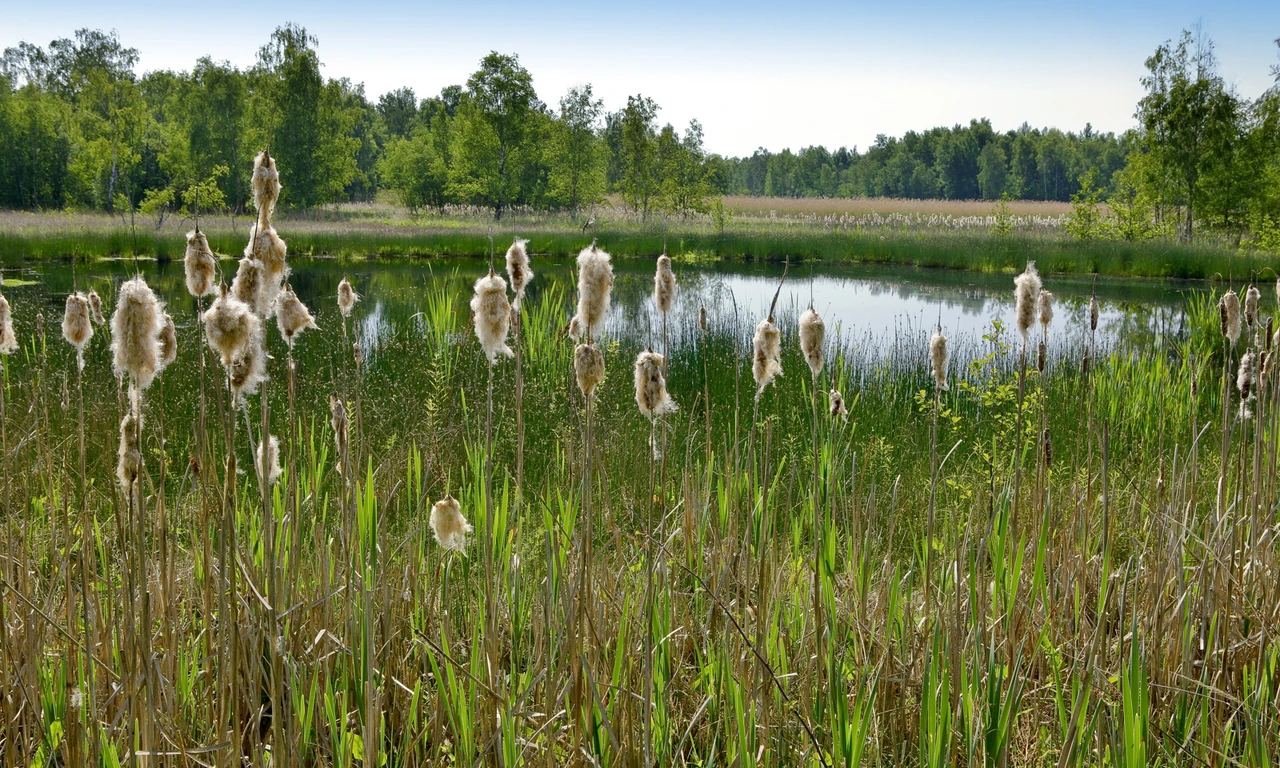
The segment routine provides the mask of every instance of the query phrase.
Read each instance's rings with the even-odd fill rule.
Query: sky
[[[44,45],[81,27],[115,29],[125,45],[139,49],[139,70],[189,69],[202,54],[247,68],[274,28],[287,22],[299,23],[317,38],[324,74],[363,83],[370,97],[407,85],[422,98],[465,80],[489,50],[518,54],[542,100],[554,106],[569,87],[589,82],[608,110],[621,108],[630,93],[648,95],[660,105],[659,121],[682,128],[696,117],[703,125],[707,150],[726,155],[748,155],[760,146],[774,151],[818,144],[864,150],[881,134],[893,135],[987,117],[998,131],[1022,125],[1121,132],[1133,126],[1145,60],[1162,42],[1197,24],[1215,41],[1221,72],[1243,97],[1255,97],[1276,82],[1269,69],[1279,63],[1280,4],[1278,0],[1017,2],[936,3],[932,2],[671,2],[622,3],[550,2],[531,4],[470,0],[443,3],[382,0],[247,3],[241,0],[189,5],[140,0],[124,3],[0,0],[0,49],[25,41]]]

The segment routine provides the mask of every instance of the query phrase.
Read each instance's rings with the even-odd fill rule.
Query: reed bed
[[[17,345],[3,366],[4,511],[0,631],[0,752],[6,765],[361,765],[1114,766],[1178,765],[1271,766],[1280,747],[1280,564],[1276,547],[1280,410],[1273,362],[1276,296],[1248,297],[1242,319],[1221,323],[1216,294],[1190,302],[1186,335],[1151,349],[1056,344],[1039,351],[1052,301],[1024,279],[1025,326],[996,325],[963,357],[933,328],[872,344],[795,306],[746,317],[729,299],[696,306],[681,299],[680,260],[655,270],[654,324],[647,340],[611,337],[602,321],[615,278],[604,236],[593,247],[579,234],[581,282],[547,278],[531,235],[528,268],[537,273],[514,309],[495,270],[476,283],[448,270],[423,270],[429,294],[414,322],[374,334],[363,320],[390,286],[355,280],[277,321],[306,333],[270,339],[257,394],[236,389],[236,350],[210,356],[183,281],[157,283],[176,327],[176,357],[142,397],[129,397],[113,377],[105,335],[83,334],[82,300],[66,301],[83,344],[46,345],[32,307],[9,295]],[[117,422],[135,417],[137,446],[126,491],[117,479]],[[99,289],[109,310],[126,286],[79,277],[74,290]]]

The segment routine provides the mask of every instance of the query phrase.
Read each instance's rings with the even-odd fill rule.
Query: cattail
[[[255,223],[250,229],[249,243],[245,247],[244,256],[254,258],[262,263],[265,277],[268,283],[275,282],[278,286],[289,275],[289,268],[286,260],[287,246],[270,224],[261,227]]]
[[[699,322],[699,326],[700,330],[705,332],[708,328],[708,317],[705,305],[700,307]]]
[[[85,347],[92,338],[94,331],[91,320],[89,303],[87,298],[84,294],[77,292],[68,296],[66,300],[62,330],[64,339],[76,348],[79,366],[83,370],[83,352]]]
[[[94,324],[102,326],[105,322],[105,318],[102,311],[102,302],[100,297],[96,290],[91,289],[88,296],[91,312],[91,317]]]
[[[460,511],[460,503],[449,495],[437,502],[433,506],[430,514],[429,523],[436,541],[446,550],[461,551],[465,548],[467,534],[472,533],[472,527],[463,516]]]
[[[672,308],[676,289],[676,279],[672,269],[672,263],[670,257],[664,253],[658,257],[654,285],[654,298],[655,304],[661,313],[666,314],[670,312]]]
[[[579,322],[576,329],[579,335],[584,335],[590,340],[597,339],[602,331],[604,320],[609,311],[613,278],[613,272],[609,254],[593,244],[580,252],[577,261],[579,269],[579,295],[577,317]]]
[[[1096,331],[1097,329],[1099,317],[1099,306],[1096,297],[1091,297],[1090,302],[1089,309],[1090,331]]]
[[[1233,346],[1238,342],[1242,332],[1241,317],[1241,308],[1239,298],[1233,290],[1228,290],[1219,301],[1221,327],[1221,331]]]
[[[1264,338],[1265,348],[1268,352],[1272,349],[1274,341],[1274,333],[1275,329],[1274,324],[1274,317],[1269,317],[1267,323],[1266,330]]]
[[[1251,328],[1257,324],[1259,320],[1259,312],[1260,292],[1255,285],[1251,285],[1246,292],[1244,306],[1246,323]]]
[[[604,358],[598,345],[593,343],[583,343],[576,347],[574,355],[574,368],[577,384],[584,397],[588,399],[592,397],[594,390],[602,381],[605,375]]]
[[[269,486],[274,485],[280,477],[282,470],[279,461],[279,438],[272,434],[269,439],[260,443],[257,450],[257,467],[260,480],[264,481]]]
[[[842,395],[838,390],[833,389],[829,391],[830,410],[831,416],[839,416],[847,420],[848,412],[845,401]]]
[[[232,394],[241,402],[248,396],[256,393],[261,382],[267,380],[266,369],[267,354],[264,345],[262,330],[260,324],[250,336],[242,354],[233,360],[228,370]]]
[[[529,266],[529,261],[526,247],[528,241],[520,238],[515,238],[506,253],[506,269],[511,289],[514,295],[513,307],[518,311],[527,286],[534,276]]]
[[[1272,371],[1275,355],[1274,351],[1268,351],[1262,354],[1262,363],[1259,374],[1259,389],[1265,391],[1268,387]]]
[[[1043,333],[1047,335],[1048,329],[1053,317],[1054,311],[1053,309],[1054,297],[1052,293],[1046,290],[1041,290],[1038,295],[1037,301],[1038,317]]]
[[[1044,428],[1042,435],[1042,445],[1045,464],[1046,468],[1051,468],[1053,461],[1053,451],[1049,428]]]
[[[781,334],[777,325],[770,319],[765,319],[757,326],[753,338],[754,359],[753,364],[753,376],[757,386],[757,399],[761,396],[765,388],[778,376],[782,374],[780,359],[780,346]]]
[[[189,293],[195,297],[202,297],[215,291],[216,260],[208,244],[205,234],[198,231],[187,232],[187,246],[184,261],[186,284]]]
[[[44,317],[43,312],[37,312],[35,319],[36,335],[43,340],[45,331],[44,322]]]
[[[1255,355],[1251,350],[1242,355],[1238,371],[1236,383],[1241,396],[1240,415],[1241,419],[1249,419],[1252,414],[1247,404],[1254,398],[1253,386],[1255,371]]]
[[[162,306],[146,282],[140,277],[136,277],[122,284],[118,297],[116,309],[112,317],[112,340],[113,366],[117,376],[129,375],[141,391],[145,391],[151,384],[160,366],[160,349],[159,338],[162,328]]]
[[[303,303],[298,299],[291,286],[286,284],[279,295],[276,305],[276,314],[277,324],[281,335],[291,349],[295,338],[304,329],[318,329],[311,314]]]
[[[799,322],[799,334],[800,344],[807,363],[814,377],[820,374],[824,365],[824,348],[825,324],[821,317],[813,308],[809,308],[801,316]]]
[[[337,301],[341,314],[345,317],[349,317],[356,303],[360,300],[360,296],[355,292],[352,286],[345,276],[338,285]]]
[[[677,411],[678,407],[667,391],[663,368],[665,361],[663,356],[651,351],[644,351],[636,357],[634,378],[635,386],[635,399],[642,414],[651,419]]]
[[[334,432],[336,454],[339,459],[338,470],[342,473],[341,459],[347,453],[349,433],[349,423],[345,403],[335,396],[330,395],[331,421]]]
[[[141,419],[140,410],[131,408],[120,421],[120,441],[118,451],[117,478],[126,492],[130,491],[141,474],[142,460],[140,443],[141,429]],[[130,389],[130,400],[137,398],[137,390]]]
[[[165,311],[162,317],[160,331],[158,335],[159,357],[158,373],[166,368],[176,359],[177,349],[176,329],[173,318]]]
[[[7,299],[0,293],[0,354],[10,355],[17,351],[18,345],[13,325],[10,305]]]
[[[247,256],[240,260],[237,272],[232,282],[231,291],[235,298],[247,305],[258,317],[267,317],[270,313],[274,295],[268,295],[270,291],[262,262]]]
[[[1028,341],[1028,333],[1034,322],[1036,313],[1036,302],[1041,289],[1041,280],[1033,262],[1028,262],[1026,270],[1015,278],[1015,306],[1016,326],[1023,339],[1024,350]]]
[[[247,305],[229,294],[225,285],[220,285],[220,296],[203,315],[206,335],[210,344],[219,353],[223,366],[230,366],[235,360],[243,355],[251,339],[259,332],[260,322]]]
[[[936,388],[940,391],[947,391],[949,387],[946,376],[946,372],[948,361],[947,337],[943,335],[940,326],[931,337],[929,350],[932,373]]]
[[[255,156],[253,172],[251,182],[254,204],[259,213],[259,221],[265,223],[272,216],[282,188],[275,162],[265,149]]]
[[[506,295],[506,282],[499,276],[492,272],[477,279],[474,286],[474,294],[470,304],[474,319],[475,333],[489,363],[493,364],[499,354],[511,357],[515,354],[506,343],[511,317],[511,307]]]
[[[1037,353],[1037,360],[1036,365],[1038,373],[1044,373],[1047,363],[1047,343],[1042,339],[1038,342]]]

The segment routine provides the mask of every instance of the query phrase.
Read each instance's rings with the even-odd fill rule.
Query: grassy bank
[[[529,238],[532,253],[561,259],[575,255],[593,235],[617,257],[653,257],[665,247],[674,255],[696,258],[839,263],[877,263],[1009,272],[1034,259],[1045,273],[1237,280],[1255,274],[1267,279],[1280,269],[1280,254],[1241,251],[1212,242],[1185,244],[1164,240],[1080,242],[1067,238],[1053,221],[1035,213],[1016,217],[1012,231],[1003,235],[984,217],[917,212],[845,214],[735,215],[718,226],[708,218],[639,220],[629,214],[601,211],[596,226],[586,231],[569,217],[518,212],[498,223],[469,211],[412,218],[390,206],[369,206],[319,212],[283,223],[292,254],[346,258],[476,256],[488,254],[490,233],[500,248],[515,235]],[[92,258],[133,256],[162,259],[181,258],[184,247],[183,232],[192,222],[171,219],[158,229],[150,223],[130,227],[103,216],[52,214],[7,214],[0,217],[0,259],[7,263],[78,256]],[[220,254],[239,255],[249,219],[242,217],[235,221],[223,218],[203,223],[213,249]]]

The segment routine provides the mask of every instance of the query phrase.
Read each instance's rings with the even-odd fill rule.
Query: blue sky
[[[44,44],[84,26],[118,30],[123,42],[140,50],[140,69],[188,69],[201,54],[247,67],[276,25],[299,22],[317,37],[326,75],[364,83],[371,97],[406,84],[423,97],[465,79],[489,50],[519,53],[542,99],[554,105],[569,86],[589,81],[611,110],[637,91],[657,100],[661,119],[682,127],[695,116],[703,123],[708,149],[725,154],[748,154],[760,145],[773,150],[817,144],[867,147],[876,136],[989,117],[1000,131],[1022,124],[1121,131],[1131,126],[1145,59],[1157,45],[1198,22],[1216,43],[1223,74],[1243,95],[1253,97],[1274,83],[1268,68],[1280,62],[1274,40],[1280,36],[1280,1],[1206,2],[995,2],[960,4],[908,2],[655,2],[607,5],[574,1],[538,6],[491,1],[409,3],[389,0],[188,4],[142,0],[126,3],[0,1],[0,48],[24,40]]]

